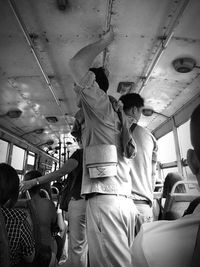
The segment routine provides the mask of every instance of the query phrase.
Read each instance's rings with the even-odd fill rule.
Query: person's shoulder
[[[196,237],[197,230],[200,222],[200,215],[189,215],[176,220],[170,221],[157,221],[150,223],[143,224],[133,244],[132,253],[134,260],[134,256],[142,251],[142,255],[137,257],[145,258],[146,262],[151,264],[147,266],[167,266],[178,267],[189,266],[193,252],[192,248],[194,244]],[[155,263],[151,265],[152,261]]]
[[[163,239],[165,235],[166,236],[173,235],[175,232],[176,234],[186,231],[184,230],[193,227],[197,227],[200,222],[200,215],[199,213],[195,213],[195,214],[188,215],[180,218],[176,220],[172,220],[170,221],[164,220],[156,221],[146,224],[142,225],[141,229],[142,231],[143,236],[149,238],[147,237],[156,236],[162,236]]]

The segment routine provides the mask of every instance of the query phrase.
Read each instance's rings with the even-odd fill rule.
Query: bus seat
[[[191,201],[192,201],[199,196],[199,195],[192,193],[190,193],[187,189],[186,193],[175,193],[176,187],[180,184],[184,184],[185,186],[188,184],[196,184],[196,182],[182,181],[177,181],[172,188],[172,191],[166,197],[162,217],[161,219],[168,220],[173,220],[179,218],[183,216],[184,212],[188,207]]]
[[[42,188],[40,190],[40,196],[43,198],[51,199],[47,190]]]
[[[57,205],[59,196],[59,191],[57,187],[53,186],[51,186],[51,191],[52,199],[55,204],[56,205]]]
[[[0,266],[3,267],[10,267],[10,263],[9,248],[7,234],[5,226],[5,223],[4,218],[1,211],[1,207],[0,209]]]

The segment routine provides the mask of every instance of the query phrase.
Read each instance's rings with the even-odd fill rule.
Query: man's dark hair
[[[123,104],[123,108],[124,110],[128,110],[132,107],[135,107],[140,108],[144,106],[144,100],[139,94],[135,93],[131,93],[123,95],[118,99],[121,100]]]
[[[14,206],[18,198],[19,190],[19,178],[16,170],[11,166],[5,163],[0,163],[0,205],[2,205],[6,204],[7,201],[10,200],[10,207]]]
[[[191,142],[194,148],[194,149],[199,161],[200,161],[200,137],[199,139],[200,131],[200,105],[198,105],[193,112],[191,116],[190,130],[191,134]]]
[[[94,73],[96,77],[96,81],[100,88],[101,89],[105,92],[107,92],[107,91],[109,87],[109,82],[107,77],[105,73],[105,69],[102,67],[98,67],[100,68],[90,68],[89,70],[93,72]]]

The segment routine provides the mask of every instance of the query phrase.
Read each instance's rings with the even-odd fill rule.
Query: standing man
[[[153,193],[156,181],[155,176],[157,157],[157,143],[155,137],[148,131],[144,128],[137,124],[141,116],[142,111],[144,104],[144,100],[139,94],[135,93],[131,93],[119,97],[123,104],[123,108],[129,122],[131,129],[132,136],[135,141],[137,145],[137,153],[135,157],[130,161],[131,170],[130,170],[132,185],[132,194],[134,202],[139,212],[139,214],[137,226],[136,233],[139,231],[140,225],[144,222],[148,222],[153,221],[153,211],[152,207],[153,201]]]
[[[168,221],[158,221],[142,225],[141,229],[134,242],[132,249],[133,267],[184,267],[199,266],[199,261],[197,258],[199,255],[200,221],[200,205],[198,205],[192,214],[183,217],[176,220]],[[200,187],[200,140],[199,136],[200,130],[200,104],[198,107],[193,111],[190,124],[191,142],[194,149],[189,149],[187,155],[188,164],[196,178]]]
[[[130,247],[133,243],[134,238],[135,218],[137,210],[131,198],[131,187],[130,168],[128,164],[129,159],[123,157],[123,150],[121,144],[121,122],[117,113],[116,113],[110,100],[106,93],[108,89],[108,81],[103,68],[91,68],[93,62],[97,55],[103,51],[114,39],[114,34],[112,28],[99,40],[81,49],[70,61],[69,65],[73,79],[76,84],[74,89],[77,95],[77,104],[82,110],[84,117],[84,129],[82,133],[83,153],[83,170],[82,193],[86,199],[86,210],[87,232],[90,266],[93,267],[111,266],[116,267],[124,266],[131,267]],[[92,162],[93,168],[87,166]],[[134,142],[132,148],[135,149]]]

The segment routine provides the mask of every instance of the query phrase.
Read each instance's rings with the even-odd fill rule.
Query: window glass
[[[11,162],[11,166],[17,170],[23,170],[23,166],[24,160],[25,150],[19,147],[14,145],[13,148],[12,158]]]
[[[5,141],[0,139],[0,162],[6,162],[7,158],[8,144],[9,143]]]
[[[172,162],[177,160],[176,157],[175,147],[174,140],[173,132],[169,132],[169,133],[162,137],[158,139],[158,161],[162,163],[167,163]]]
[[[29,152],[27,160],[27,164],[30,165],[34,166],[35,160],[35,154],[33,154]]]

